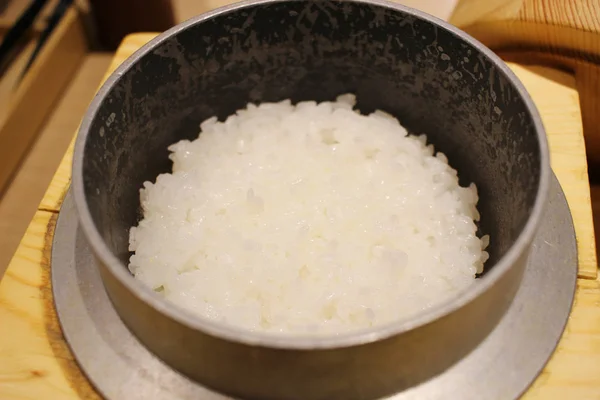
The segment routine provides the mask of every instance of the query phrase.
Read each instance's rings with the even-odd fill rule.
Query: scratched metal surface
[[[494,263],[510,246],[527,219],[537,192],[540,156],[534,122],[519,92],[503,70],[473,45],[457,38],[454,34],[410,14],[363,3],[327,1],[299,2],[269,2],[204,20],[167,38],[121,75],[94,117],[86,150],[87,154],[106,153],[87,168],[85,183],[90,208],[113,250],[126,263],[128,259],[127,228],[136,223],[139,200],[137,190],[143,183],[170,169],[167,147],[178,140],[196,138],[200,122],[215,115],[222,119],[251,102],[279,101],[284,99],[325,101],[348,91],[357,95],[359,109],[366,112],[381,109],[394,115],[413,133],[426,133],[436,148],[447,155],[452,166],[460,172],[461,182],[475,182],[479,189],[482,230],[494,237],[489,264]]]

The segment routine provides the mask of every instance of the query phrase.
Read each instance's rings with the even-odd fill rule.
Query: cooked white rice
[[[146,182],[140,193],[144,219],[130,231],[130,270],[140,281],[163,294],[166,299],[204,317],[250,330],[289,333],[339,333],[369,327],[412,316],[441,303],[475,282],[475,274],[482,271],[489,237],[477,238],[476,229],[478,195],[475,185],[460,188],[456,171],[449,166],[445,156],[426,144],[426,136],[410,136],[396,119],[380,111],[367,116],[354,112],[355,96],[343,95],[334,102],[303,102],[293,106],[290,101],[250,105],[221,123],[212,117],[201,124],[201,134],[195,141],[182,141],[170,147],[174,173],[157,176],[156,183]]]

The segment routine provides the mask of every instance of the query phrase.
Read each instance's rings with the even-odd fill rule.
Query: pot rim
[[[72,173],[73,191],[80,224],[92,249],[111,274],[139,300],[171,319],[191,329],[229,341],[247,345],[292,350],[323,350],[355,346],[382,340],[416,329],[449,315],[474,300],[493,286],[517,261],[528,248],[538,228],[547,199],[550,180],[550,158],[546,134],[537,108],[522,83],[503,61],[488,48],[466,33],[446,22],[423,12],[385,0],[350,0],[354,2],[396,10],[428,22],[448,31],[475,48],[491,61],[495,66],[515,87],[522,99],[533,122],[537,137],[540,156],[540,170],[539,183],[533,208],[527,222],[516,240],[480,283],[458,293],[446,302],[409,319],[403,319],[371,328],[331,336],[289,335],[249,331],[198,316],[159,297],[155,292],[138,281],[130,274],[128,268],[111,251],[96,228],[87,204],[83,181],[83,155],[92,124],[106,97],[124,74],[142,58],[165,41],[195,25],[220,15],[258,5],[303,0],[248,0],[218,8],[190,19],[169,29],[151,40],[126,59],[106,80],[90,104],[80,126],[74,149]]]

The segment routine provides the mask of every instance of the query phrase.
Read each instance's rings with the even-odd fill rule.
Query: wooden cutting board
[[[525,396],[529,400],[600,399],[600,283],[597,278],[597,269],[587,170],[578,95],[573,76],[544,67],[527,67],[511,64],[512,68],[528,89],[541,113],[550,141],[553,168],[568,198],[578,237],[579,261],[579,276],[574,307],[565,332],[557,350],[549,363]],[[67,152],[57,172],[0,284],[0,399],[95,399],[99,397],[77,365],[62,335],[54,307],[50,282],[50,257],[54,228],[62,200],[70,182],[72,145]],[[116,54],[109,73],[155,34],[136,34],[126,38]]]

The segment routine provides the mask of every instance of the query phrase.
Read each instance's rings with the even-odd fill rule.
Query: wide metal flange
[[[390,397],[389,400],[435,400],[439,399],[484,400],[511,399],[518,398],[536,378],[552,354],[562,334],[572,306],[577,276],[577,252],[574,226],[565,196],[555,176],[544,218],[534,243],[520,288],[510,308],[492,333],[471,353],[442,374],[416,387]],[[123,324],[106,294],[91,251],[78,225],[77,214],[70,193],[64,201],[56,227],[52,252],[52,282],[55,304],[64,335],[78,363],[96,389],[108,400],[194,399],[199,400],[221,400],[229,398],[208,389],[174,371],[146,349]],[[476,325],[464,329],[477,329]]]

